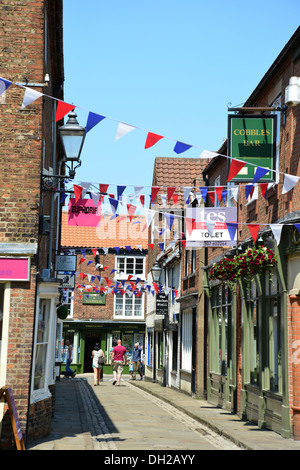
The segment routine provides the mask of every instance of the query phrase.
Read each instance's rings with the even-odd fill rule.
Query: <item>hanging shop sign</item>
[[[84,226],[95,227],[99,224],[101,217],[101,204],[102,203],[98,202],[97,207],[92,199],[81,199],[69,198],[68,217],[68,225],[73,226]]]
[[[106,305],[106,295],[104,294],[83,294],[82,303],[86,305],[90,304],[105,305]]]
[[[248,162],[231,181],[240,182],[253,182],[254,177],[258,167],[272,170],[265,173],[264,171],[260,174],[259,180],[262,182],[270,182],[274,181],[274,177],[276,150],[276,125],[277,115],[264,116],[258,115],[228,115],[228,128],[229,156],[233,158],[242,160]]]
[[[30,257],[23,257],[18,258],[10,257],[12,258],[6,257],[4,258],[0,258],[0,281],[30,281]]]
[[[167,315],[168,313],[168,295],[163,292],[161,292],[156,295],[156,314],[161,315]]]
[[[56,255],[55,260],[55,270],[57,271],[61,271],[66,272],[64,271],[71,272],[75,272],[76,270],[76,255]]]
[[[236,228],[237,220],[237,207],[213,207],[211,208],[193,207],[186,209],[186,215],[185,219],[192,222],[188,225],[186,223],[186,230],[185,234],[186,238],[186,249],[194,249],[203,247],[232,246],[236,245],[237,241],[237,232]]]

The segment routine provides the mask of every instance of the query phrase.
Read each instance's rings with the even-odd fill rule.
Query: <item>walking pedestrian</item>
[[[127,358],[126,353],[127,353],[126,349],[123,345],[122,347],[122,343],[121,339],[117,339],[117,346],[114,347],[112,351],[111,362],[111,364],[113,368],[113,376],[114,378],[112,384],[115,385],[120,386],[120,382],[123,370],[123,365],[127,366]]]
[[[105,362],[105,355],[103,351],[100,347],[100,343],[96,343],[92,352],[92,365],[94,373],[94,386],[95,386],[99,385],[101,377],[101,372],[103,372],[103,366]]]
[[[143,376],[141,370],[141,355],[142,351],[140,347],[138,342],[136,342],[133,349],[132,353],[133,371],[133,372],[131,380],[136,380],[136,372],[138,371],[142,381]]]
[[[145,355],[143,349],[143,345],[140,344],[141,350],[141,370],[142,376],[144,376],[145,370]]]
[[[71,364],[73,360],[73,348],[69,340],[66,340],[67,351],[66,366],[66,376],[70,376],[73,378],[75,377],[76,373],[76,371],[73,371],[70,367]]]

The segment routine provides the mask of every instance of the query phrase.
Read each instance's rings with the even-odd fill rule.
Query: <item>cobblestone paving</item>
[[[92,379],[88,378],[88,382],[80,379],[77,383],[84,406],[87,421],[92,437],[94,450],[182,450],[241,450],[240,448],[202,424],[186,415],[172,406],[142,390],[133,386],[128,382],[123,380],[120,387],[113,386],[111,381],[103,381],[99,387],[92,387]]]

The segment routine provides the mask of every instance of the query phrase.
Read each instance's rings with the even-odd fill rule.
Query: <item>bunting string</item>
[[[47,94],[41,93],[21,84],[15,83],[0,77],[0,95],[8,90],[12,84],[24,88],[24,95],[21,110],[43,96],[57,101],[57,106],[55,122],[57,122],[64,118],[65,115],[76,108],[82,109],[88,113],[86,128],[86,134],[92,130],[95,126],[105,119],[108,119],[118,123],[118,127],[116,136],[116,140],[118,140],[132,130],[138,129],[147,133],[145,144],[145,150],[153,146],[162,139],[166,139],[175,142],[173,150],[176,154],[181,154],[189,150],[190,148],[203,149],[203,147],[199,147],[195,145],[184,143],[175,139],[160,135],[134,125],[125,123],[113,118],[96,113],[77,105],[72,105]],[[230,159],[230,166],[229,170],[228,181],[231,181],[246,164],[257,167],[255,163],[248,162],[238,159],[233,156],[229,156],[204,149],[198,158],[209,159],[219,156]],[[285,194],[293,188],[298,182],[300,177],[288,174],[275,169],[270,168],[258,167],[255,174],[253,183],[259,181],[264,175],[270,171],[284,176],[282,194]]]

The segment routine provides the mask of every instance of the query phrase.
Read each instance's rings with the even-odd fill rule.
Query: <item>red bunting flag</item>
[[[80,273],[80,277],[82,281],[83,279],[84,281],[85,277],[87,277],[87,275],[83,273]]]
[[[223,186],[217,186],[219,187],[215,187],[215,192],[216,190],[217,197],[220,203],[221,203],[223,188]]]
[[[229,181],[235,177],[239,172],[246,164],[246,162],[243,162],[238,160],[232,159],[228,176],[227,181]]]
[[[74,184],[73,187],[74,188],[75,202],[77,203],[78,201],[81,197],[82,192],[83,188],[81,186],[77,185]]]
[[[176,188],[177,187],[168,187],[167,190],[167,198],[168,202],[170,201],[171,197],[172,197],[174,192]]]
[[[182,245],[186,248],[186,240],[181,240]]]
[[[145,149],[149,148],[158,142],[159,140],[163,138],[164,137],[150,132],[147,135],[147,137],[145,145]]]
[[[105,195],[109,186],[109,184],[99,184],[100,193],[105,193]]]
[[[178,199],[178,194],[173,194],[173,201],[175,206],[176,206]]]
[[[153,248],[154,244],[152,243],[147,245],[153,250]]]
[[[266,198],[267,193],[268,183],[261,183],[260,186],[263,197]]]
[[[153,204],[156,197],[160,189],[160,187],[153,186],[151,189],[151,193],[152,203]]]
[[[178,290],[174,290],[174,294],[175,298],[176,298],[178,294]]]
[[[80,264],[85,261],[85,258],[81,258],[78,264]]]
[[[195,219],[193,219],[185,217],[185,221],[186,227],[188,231],[188,232],[190,236],[192,232],[195,228]]]
[[[153,282],[153,285],[155,290],[158,295],[159,292],[159,288],[155,282]]]
[[[130,220],[131,222],[132,220],[132,219],[134,215],[136,208],[136,206],[129,204],[127,204],[127,208]]]
[[[55,122],[59,121],[69,112],[75,109],[75,105],[71,105],[62,101],[58,100],[56,112]]]
[[[208,191],[208,193],[207,193],[210,198],[211,201],[214,206],[215,204],[215,192],[213,191]]]
[[[259,224],[247,224],[250,232],[254,242],[255,244],[256,242],[259,229]]]
[[[143,207],[144,207],[145,197],[144,195],[140,195],[140,201]]]
[[[91,250],[93,254],[95,258],[97,254],[97,249],[91,249]]]

